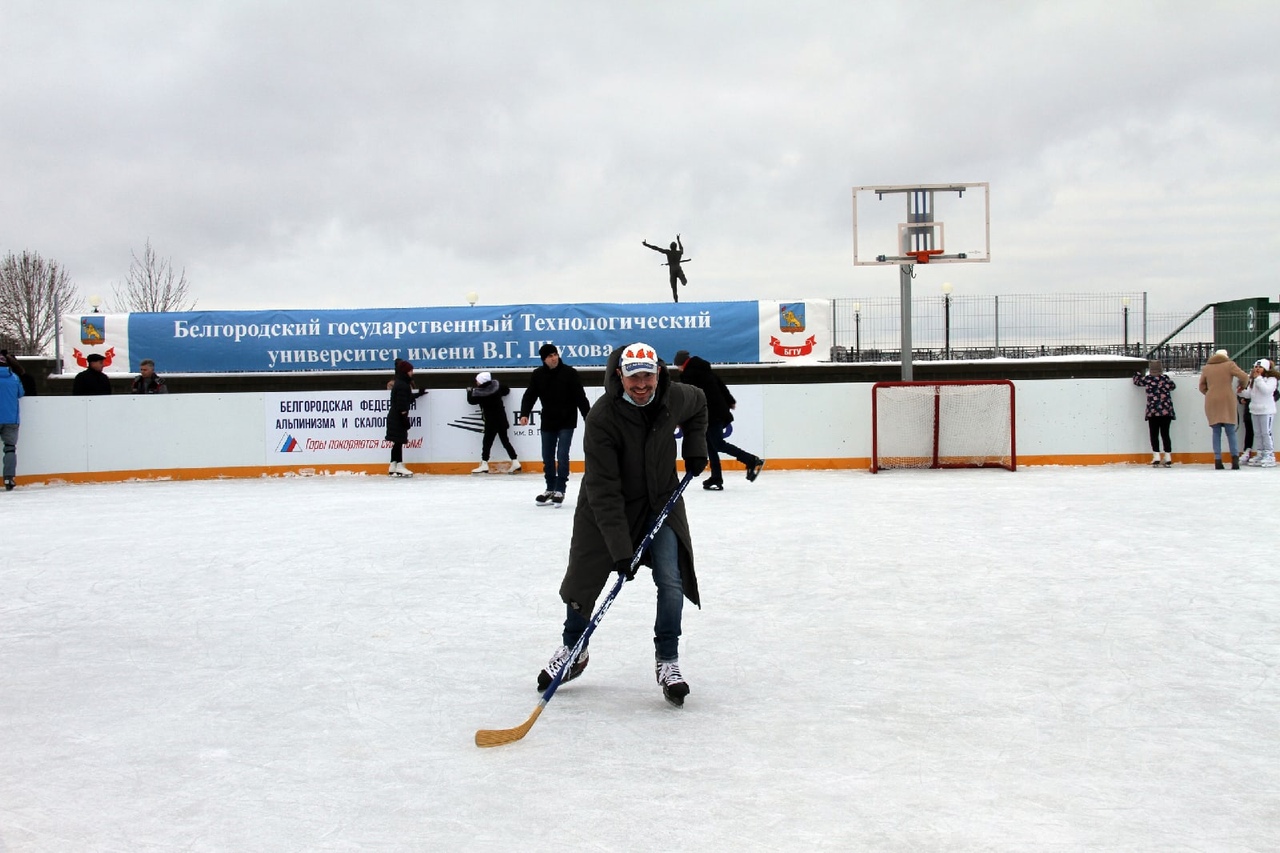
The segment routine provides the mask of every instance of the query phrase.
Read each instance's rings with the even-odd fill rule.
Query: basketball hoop
[[[921,264],[928,264],[931,256],[942,255],[943,249],[931,249],[907,252],[907,255],[915,258],[916,263]]]

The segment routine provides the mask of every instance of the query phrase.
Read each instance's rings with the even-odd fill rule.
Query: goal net
[[[1016,471],[1015,396],[1013,383],[1007,380],[978,381],[884,382],[872,386],[872,472],[890,468],[946,468],[997,467]]]

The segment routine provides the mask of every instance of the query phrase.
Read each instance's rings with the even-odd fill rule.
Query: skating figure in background
[[[684,250],[679,233],[676,241],[671,243],[669,249],[663,249],[642,240],[642,245],[663,254],[667,257],[666,265],[669,266],[669,279],[674,301],[679,302],[678,286],[677,281],[681,285],[687,285],[687,280],[681,266]]]
[[[515,450],[508,436],[508,422],[503,398],[509,394],[510,388],[491,376],[490,372],[484,371],[477,374],[475,384],[467,390],[466,397],[468,404],[479,406],[483,415],[484,429],[482,444],[482,462],[470,473],[481,474],[489,472],[488,464],[490,453],[495,437],[500,440],[511,461],[508,473],[517,473],[521,467]]]

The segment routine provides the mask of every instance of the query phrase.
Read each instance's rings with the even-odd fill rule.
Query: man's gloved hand
[[[626,558],[615,562],[614,567],[614,571],[618,572],[624,576],[627,581],[633,580],[637,569],[633,567],[631,558]]]
[[[684,460],[686,472],[695,477],[701,474],[706,468],[708,461],[708,457],[686,457]]]

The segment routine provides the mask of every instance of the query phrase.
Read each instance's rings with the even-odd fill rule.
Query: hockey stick
[[[508,729],[481,729],[475,733],[475,742],[478,747],[491,747],[503,745],[522,739],[529,731],[568,673],[572,664],[587,645],[592,634],[610,607],[626,580],[622,573],[618,573],[618,578],[596,610],[583,633],[571,651],[565,662],[542,695],[532,714],[522,725]],[[695,475],[691,473],[686,473],[658,516],[654,524],[634,552],[630,566],[632,573],[636,570],[646,550],[680,497]]]

